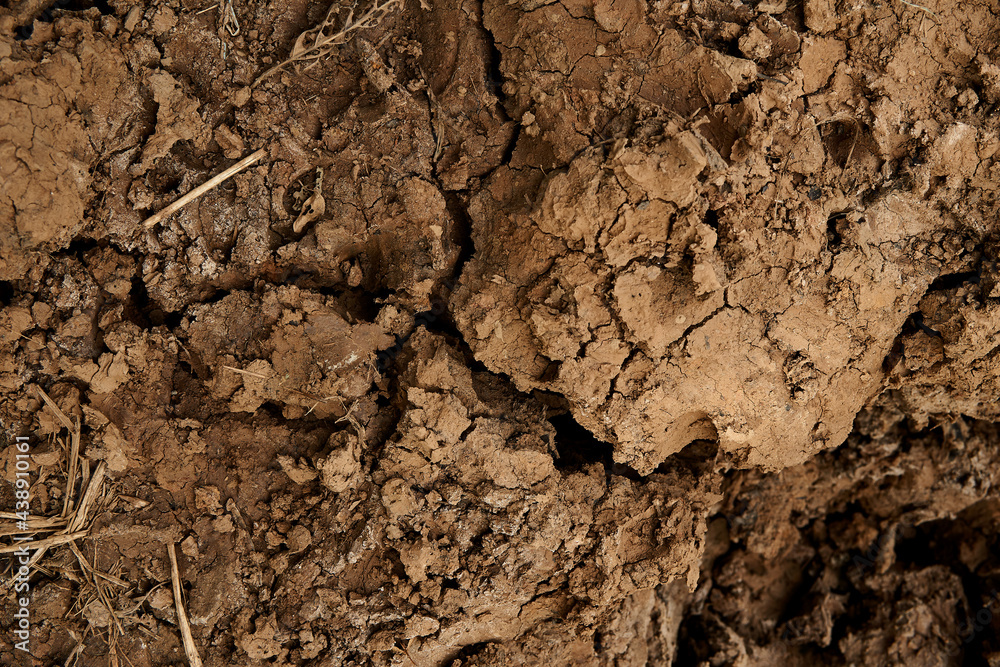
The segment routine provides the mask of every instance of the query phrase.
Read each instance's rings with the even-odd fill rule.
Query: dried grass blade
[[[64,504],[62,512],[62,517],[68,517],[73,508],[73,498],[79,464],[80,436],[80,421],[77,417],[75,426],[72,430],[71,446],[68,463],[68,471],[66,488],[64,494]]]
[[[71,432],[73,431],[73,423],[69,418],[47,394],[41,387],[36,385],[36,389],[45,402],[53,411],[61,423]]]
[[[26,547],[30,550],[37,550],[36,555],[41,551],[73,541],[87,536],[87,531],[79,531],[69,533],[61,534],[38,540],[31,541]],[[14,553],[26,544],[22,542],[17,544],[0,546],[0,554],[7,553]],[[33,556],[32,560],[35,560]]]
[[[98,496],[100,494],[106,471],[107,465],[105,461],[101,461],[97,467],[87,486],[84,494],[69,526],[69,531],[76,531],[82,529],[86,523],[88,514],[90,507]]]

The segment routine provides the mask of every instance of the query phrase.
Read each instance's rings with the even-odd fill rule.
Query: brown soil
[[[1000,1],[879,1],[411,0],[316,59],[255,79],[291,54],[298,36],[327,17],[326,3],[169,0],[46,2],[0,2],[0,399],[0,513],[15,509],[16,436],[31,437],[31,514],[54,518],[99,469],[108,473],[82,539],[50,549],[31,578],[32,656],[15,650],[12,631],[0,632],[3,665],[186,665],[166,546],[176,544],[193,641],[206,665],[1000,665],[1000,275]],[[143,220],[258,148],[265,158],[151,228]],[[72,485],[65,424],[38,389],[81,426],[82,479]],[[17,598],[7,586],[0,600],[0,628],[12,627]],[[0,516],[0,536],[15,532],[10,517]],[[0,559],[5,582],[18,566]]]

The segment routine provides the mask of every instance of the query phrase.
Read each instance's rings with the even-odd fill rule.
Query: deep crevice
[[[463,646],[452,658],[452,662],[448,664],[463,664],[463,660],[475,657],[489,648],[494,642],[485,641]]]
[[[928,288],[927,292],[944,291],[958,288],[967,283],[979,284],[981,277],[981,270],[979,271],[971,271],[942,275],[935,279]]]
[[[719,228],[719,217],[717,212],[713,209],[709,209],[705,215],[704,221],[708,226],[717,231]]]
[[[827,225],[827,246],[830,251],[835,251],[843,245],[843,237],[838,227],[840,222],[846,219],[846,212],[839,212],[832,215],[828,218]]]
[[[502,55],[498,47],[494,36],[491,31],[483,27],[482,29],[488,49],[488,58],[486,62],[485,77],[485,85],[496,98],[501,115],[500,121],[505,122],[511,119],[510,111],[507,106],[508,101],[506,94],[503,89],[505,81],[502,71]],[[508,144],[505,148],[500,161],[500,165],[509,165],[511,161],[519,139],[522,127],[517,122]],[[483,4],[479,2],[479,18],[481,25],[483,20]]]
[[[517,124],[509,142],[501,158],[500,165],[509,165],[513,158],[522,129],[521,125]]]
[[[124,310],[123,315],[124,319],[133,323],[141,329],[148,329],[151,325],[149,318],[146,311],[151,301],[145,283],[140,275],[136,275],[131,279],[132,286],[130,290],[128,302]]]
[[[489,57],[486,64],[486,84],[489,88],[491,93],[496,96],[501,107],[508,112],[506,105],[507,100],[503,87],[505,81],[502,72],[502,55],[496,44],[495,37],[489,30],[484,27],[483,31],[486,36],[486,41],[489,51]],[[482,20],[483,8],[480,2],[480,20]]]
[[[579,470],[590,464],[599,463],[608,468],[613,464],[613,446],[609,443],[599,440],[589,431],[583,427],[567,412],[550,418],[549,421],[555,430],[555,443],[557,454],[555,461],[556,467],[565,470]]]
[[[106,240],[100,241],[95,239],[83,237],[78,237],[73,239],[63,252],[62,254],[75,256],[82,263],[87,264],[84,260],[84,254],[88,251],[109,246]]]
[[[926,325],[924,321],[924,314],[918,310],[909,315],[896,337],[882,364],[883,371],[888,374],[895,368],[897,364],[904,355],[903,344],[903,339],[914,334],[919,331],[923,331],[926,334],[933,337],[941,338],[943,334]]]
[[[220,302],[232,293],[232,291],[227,289],[216,289],[210,296],[197,303],[204,304],[212,304]],[[190,303],[189,306],[196,305],[195,303]]]
[[[562,471],[581,471],[586,466],[598,463],[603,465],[607,474],[623,476],[637,481],[643,479],[634,469],[627,465],[615,462],[613,456],[613,445],[597,438],[588,430],[579,424],[569,412],[548,418],[555,431],[555,446],[557,455],[554,461],[555,466]]]
[[[360,288],[350,288],[345,290],[333,287],[320,287],[314,288],[317,293],[334,297],[343,308],[356,320],[366,322],[373,322],[381,309],[381,301],[391,296],[394,291],[388,288],[382,288],[367,290]]]
[[[472,236],[472,222],[465,205],[457,194],[438,188],[445,195],[446,207],[454,222],[455,233],[453,239],[454,243],[460,247],[459,255],[456,261],[451,278],[444,279],[441,284],[451,292],[456,287],[465,265],[471,259],[475,252],[475,246]]]
[[[55,0],[51,4],[37,15],[34,20],[46,23],[54,22],[54,11],[76,12],[85,11],[96,7],[102,15],[111,15],[115,13],[107,0]],[[20,41],[29,39],[33,33],[33,21],[17,27],[14,38]]]
[[[380,351],[376,358],[376,368],[379,372],[384,374],[391,364],[402,354],[407,343],[412,335],[421,327],[432,333],[436,333],[443,336],[461,352],[469,368],[474,372],[487,372],[486,366],[474,358],[472,352],[451,316],[446,303],[442,295],[431,295],[432,309],[415,313],[413,329],[402,335],[397,334],[393,346]]]
[[[132,278],[132,286],[130,290],[128,302],[123,313],[124,319],[133,323],[141,329],[146,330],[160,326],[165,326],[171,330],[179,326],[183,318],[182,312],[166,312],[150,297],[144,281],[141,276],[137,275]]]
[[[0,281],[0,306],[6,307],[11,303],[16,293],[13,283],[8,281]]]
[[[696,477],[712,473],[715,469],[715,464],[719,448],[719,441],[699,439],[692,442],[686,446],[679,452],[669,457],[656,469],[655,473],[665,473],[679,468],[685,470]]]

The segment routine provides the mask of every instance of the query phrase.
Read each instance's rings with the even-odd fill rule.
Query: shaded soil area
[[[82,536],[49,549],[30,574],[31,653],[15,649],[17,559],[0,552],[0,653],[8,665],[187,665],[167,546],[176,546],[185,612],[204,665],[1000,665],[1000,401],[1000,2],[891,1],[391,0],[377,21],[349,23],[374,5],[230,0],[6,1],[0,7],[0,549],[27,532],[38,541],[80,516]],[[244,157],[262,148],[263,158],[155,225],[143,221]],[[30,530],[17,526],[16,509],[19,435],[30,443]]]

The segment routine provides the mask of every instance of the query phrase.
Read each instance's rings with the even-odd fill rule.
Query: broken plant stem
[[[182,641],[185,652],[191,667],[202,667],[202,662],[196,647],[183,601],[181,583],[175,547],[172,542],[167,546],[171,568],[171,577],[177,618],[182,637]]]
[[[71,444],[68,469],[67,484],[67,489],[69,492],[65,494],[62,515],[64,517],[69,517],[70,513],[74,508],[72,499],[73,491],[79,471],[80,430],[81,426],[79,417],[77,417],[71,437]]]
[[[68,530],[72,532],[84,529],[87,522],[89,510],[102,491],[102,484],[106,473],[107,465],[105,461],[101,461],[93,475],[87,483],[81,499],[76,507],[75,512],[69,524]]]
[[[71,450],[69,456],[68,467],[67,492],[64,497],[64,504],[61,517],[68,517],[72,508],[72,492],[75,487],[79,455],[80,441],[80,422],[78,418],[75,425],[50,397],[37,385],[36,390],[48,406],[53,410],[61,424],[71,432]]]
[[[311,66],[330,53],[334,47],[349,42],[359,30],[375,28],[392,9],[401,4],[401,0],[373,0],[371,7],[357,18],[353,17],[358,4],[351,6],[338,31],[329,34],[337,20],[341,7],[335,3],[329,10],[324,20],[314,27],[301,33],[297,39],[288,58],[267,70],[254,81],[251,87],[255,86],[269,76],[295,62],[309,62]]]
[[[39,540],[33,540],[30,544],[29,548],[38,552],[82,538],[87,537],[89,531],[84,530],[75,532],[60,534]],[[11,553],[16,552],[22,548],[22,544],[14,544],[0,546],[0,554]]]
[[[225,0],[220,7],[220,25],[222,29],[228,32],[231,36],[235,37],[239,35],[241,30],[239,23],[232,5],[232,0]]]
[[[195,188],[157,213],[151,216],[143,223],[146,228],[151,228],[186,205],[261,159],[266,153],[266,149],[262,148],[246,157],[200,186]]]
[[[70,431],[73,432],[73,423],[69,418],[48,395],[41,387],[36,386],[37,391],[47,405],[51,408],[62,425]]]

